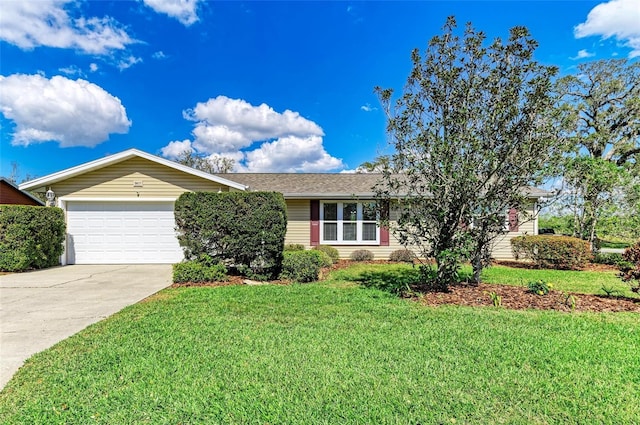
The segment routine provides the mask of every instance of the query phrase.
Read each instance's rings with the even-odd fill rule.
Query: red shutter
[[[509,231],[512,232],[518,232],[519,230],[518,210],[515,208],[510,208],[508,214],[508,219]]]
[[[380,230],[380,246],[389,246],[390,242],[389,237],[389,228],[387,227],[381,227]],[[390,203],[386,202],[383,207],[381,212],[383,220],[384,219],[388,219],[389,217],[389,204]]]
[[[320,200],[310,200],[310,246],[318,246],[320,243]]]

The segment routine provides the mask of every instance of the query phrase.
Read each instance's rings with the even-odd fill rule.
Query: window
[[[377,224],[377,219],[376,206],[375,202],[351,202],[327,201],[321,203],[320,213],[321,227],[321,243],[334,244],[367,244],[374,245],[379,243],[380,237],[380,233]]]

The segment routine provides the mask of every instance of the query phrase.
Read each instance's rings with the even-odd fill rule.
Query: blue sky
[[[582,1],[493,1],[353,2],[209,2],[193,0],[91,1],[44,0],[35,1],[1,0],[0,19],[0,175],[10,175],[13,161],[19,164],[20,179],[44,175],[133,147],[170,158],[186,148],[202,154],[234,158],[237,171],[264,172],[335,172],[350,170],[386,151],[385,117],[373,92],[374,85],[401,90],[410,69],[410,53],[413,48],[424,48],[431,37],[439,33],[448,15],[455,15],[460,25],[470,21],[490,38],[507,36],[510,27],[524,24],[540,44],[535,59],[560,67],[562,73],[570,73],[580,61],[619,57],[640,58],[640,0]]]

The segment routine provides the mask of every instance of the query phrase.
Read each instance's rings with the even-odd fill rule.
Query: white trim
[[[68,264],[67,257],[68,248],[67,250],[68,241],[68,234],[66,230],[67,226],[67,212],[66,203],[65,199],[61,198],[56,198],[56,206],[63,210],[65,227],[65,234],[63,247],[63,251],[60,257],[60,263],[63,267]]]
[[[133,197],[90,197],[84,197],[65,196],[58,198],[60,202],[61,201],[66,202],[70,201],[103,202],[175,202],[177,199],[177,197],[153,197],[149,198]]]
[[[20,190],[31,189],[49,185],[73,177],[136,157],[144,158],[155,163],[211,181],[243,191],[247,190],[247,186],[232,181],[227,179],[198,170],[186,166],[136,149],[130,149],[125,151],[60,171],[52,174],[23,183],[19,187]]]
[[[380,246],[380,228],[378,224],[378,220],[363,220],[363,204],[368,203],[373,203],[373,201],[356,201],[352,200],[321,200],[319,203],[320,212],[319,216],[320,234],[320,244],[335,245],[345,245],[358,246],[362,245],[373,246]],[[324,204],[337,204],[337,220],[328,220],[328,222],[337,224],[337,240],[325,240],[324,235],[324,226],[325,222],[324,215]],[[353,203],[357,204],[357,218],[355,222],[345,221],[343,217],[343,205],[346,203]],[[362,240],[363,223],[371,223],[376,224],[376,240]],[[343,240],[343,223],[356,223],[356,240]]]

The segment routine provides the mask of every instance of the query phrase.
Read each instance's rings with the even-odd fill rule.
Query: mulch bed
[[[502,297],[501,308],[523,310],[530,309],[551,310],[568,312],[575,311],[606,312],[640,312],[640,299],[633,299],[622,297],[611,297],[594,295],[570,293],[566,294],[562,292],[552,290],[546,295],[539,295],[529,292],[527,288],[514,286],[490,284],[481,284],[477,286],[467,285],[459,285],[450,287],[450,292],[446,293],[438,292],[423,292],[415,299],[424,305],[434,306],[450,304],[469,306],[494,306],[489,293],[494,293]],[[571,309],[571,301],[568,296],[574,296],[575,308]]]

